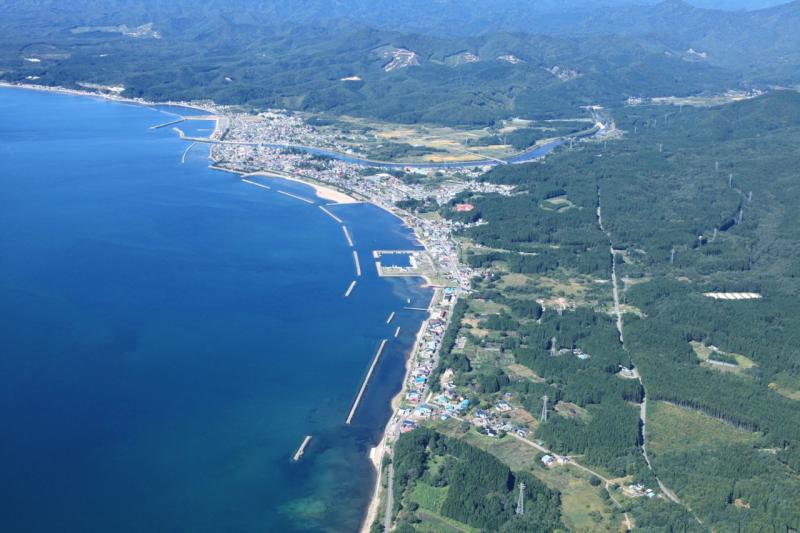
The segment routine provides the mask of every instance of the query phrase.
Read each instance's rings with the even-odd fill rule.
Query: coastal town
[[[800,275],[800,230],[792,217],[800,201],[800,0],[390,0],[217,0],[0,0],[3,33],[0,42],[0,170],[5,200],[0,217],[0,356],[4,427],[0,532],[104,532],[574,533],[800,532]]]
[[[407,371],[401,391],[392,404],[393,413],[377,446],[373,448],[370,457],[378,473],[374,493],[361,531],[367,531],[373,522],[380,521],[386,531],[391,530],[392,488],[393,465],[385,466],[384,458],[392,456],[393,445],[401,434],[410,432],[429,421],[454,419],[466,423],[489,438],[511,435],[542,452],[541,462],[546,469],[570,464],[593,473],[567,456],[555,454],[538,442],[528,440],[533,420],[529,413],[515,405],[513,395],[508,393],[489,407],[471,404],[467,388],[456,386],[453,369],[439,369],[439,355],[458,300],[470,291],[472,278],[485,275],[482,270],[466,266],[460,261],[461,249],[454,235],[469,225],[485,223],[481,219],[467,224],[446,219],[437,215],[421,215],[398,206],[429,202],[437,208],[449,204],[457,212],[467,213],[475,208],[468,202],[455,203],[461,193],[512,195],[514,187],[483,182],[476,179],[490,169],[489,165],[447,167],[415,164],[385,166],[368,164],[337,138],[310,126],[298,116],[279,111],[268,111],[257,116],[229,114],[217,117],[217,126],[211,138],[210,157],[215,168],[245,175],[253,173],[296,179],[336,190],[354,198],[372,203],[398,216],[411,229],[425,249],[424,254],[410,253],[408,266],[381,266],[381,255],[392,252],[373,251],[379,274],[385,276],[419,275],[425,278],[435,291],[407,363]],[[351,420],[371,373],[371,368],[347,420]],[[643,487],[627,491],[633,496],[652,494]],[[309,440],[308,435],[294,457],[299,460]],[[583,360],[591,356],[577,349],[575,356]],[[458,338],[455,343],[463,345],[466,339]],[[383,344],[373,362],[373,368],[382,350]]]
[[[467,290],[474,270],[459,264],[459,249],[451,235],[465,224],[436,217],[423,217],[397,207],[398,203],[410,201],[433,202],[438,206],[446,205],[463,192],[511,195],[514,187],[481,182],[476,179],[490,168],[485,166],[451,168],[410,164],[388,169],[377,164],[373,167],[364,165],[360,160],[341,160],[308,151],[308,147],[323,148],[341,154],[351,150],[333,138],[310,126],[298,116],[270,110],[254,118],[250,115],[226,114],[218,119],[218,126],[211,138],[211,159],[215,168],[243,173],[272,173],[277,177],[292,177],[338,190],[354,197],[374,204],[400,217],[414,232],[431,257],[441,283]]]

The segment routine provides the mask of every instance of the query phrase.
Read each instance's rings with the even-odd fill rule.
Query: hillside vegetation
[[[400,2],[383,10],[335,4],[326,12],[318,1],[288,8],[273,1],[246,2],[239,0],[201,4],[184,0],[166,3],[143,0],[107,2],[84,0],[69,2],[0,2],[0,76],[1,80],[77,87],[86,83],[125,87],[124,95],[154,99],[211,99],[222,104],[239,104],[260,108],[274,107],[374,117],[391,121],[486,125],[512,116],[539,117],[575,116],[578,106],[593,104],[616,105],[629,97],[679,95],[800,82],[797,31],[800,21],[799,3],[754,12],[721,14],[671,2],[648,7],[571,11],[545,16],[526,2],[507,0],[487,9],[469,1],[456,11],[430,2]],[[387,25],[395,11],[405,9],[417,19],[449,27],[469,28],[480,21],[482,29],[463,36],[402,23]],[[410,62],[393,62],[393,50],[415,54]],[[521,21],[538,20],[535,25],[521,25]],[[381,13],[381,20],[365,15]]]
[[[455,350],[443,362],[458,371],[456,382],[470,384],[480,394],[482,376],[490,371],[480,346],[500,346],[495,360],[504,373],[518,374],[504,360],[527,366],[540,380],[501,378],[499,392],[508,391],[531,413],[539,413],[545,393],[560,414],[538,427],[536,436],[557,452],[578,454],[616,476],[628,475],[654,487],[654,474],[684,500],[703,522],[719,530],[783,530],[800,527],[800,408],[793,388],[800,380],[800,305],[797,301],[800,230],[792,218],[800,201],[800,155],[795,146],[800,134],[800,93],[779,91],[754,99],[713,108],[627,107],[614,110],[623,139],[567,148],[539,163],[497,167],[482,179],[517,185],[516,196],[473,195],[471,217],[488,223],[464,231],[463,236],[486,247],[467,253],[469,263],[490,268],[494,275],[479,282],[473,302],[493,302],[501,311],[483,319],[469,310],[459,334],[469,339],[464,351]],[[686,524],[687,514],[650,503],[632,507],[641,524]],[[609,246],[613,246],[624,321],[624,346],[616,336],[608,282],[612,261]],[[704,422],[715,435],[703,446],[664,440],[684,424]],[[664,417],[664,406],[654,411],[654,427],[641,434],[638,404],[646,396],[649,402],[666,401],[675,407]],[[751,300],[715,300],[705,293],[746,292],[761,296]],[[543,209],[542,199],[567,198],[573,206],[565,211]],[[730,366],[708,365],[694,350],[699,345]],[[621,367],[636,367],[643,383],[616,375]],[[641,458],[651,430],[653,441],[650,470]],[[534,300],[543,304],[539,309],[520,304]],[[465,217],[444,208],[446,217]],[[477,320],[480,333],[466,321]],[[582,352],[592,357],[583,359],[572,356]],[[602,232],[597,207],[602,211]]]

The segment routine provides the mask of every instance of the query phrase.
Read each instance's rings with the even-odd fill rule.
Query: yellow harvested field
[[[380,131],[376,133],[376,137],[380,138],[395,139],[403,137],[410,137],[416,135],[418,132],[412,129],[395,129],[397,130]]]
[[[479,161],[483,159],[483,157],[477,154],[467,153],[456,154],[436,153],[434,154],[426,155],[424,158],[425,161],[434,162],[448,162],[471,161]]]

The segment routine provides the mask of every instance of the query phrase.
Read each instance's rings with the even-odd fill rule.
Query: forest
[[[545,393],[553,406],[564,402],[586,409],[582,417],[554,416],[536,430],[536,437],[558,452],[577,454],[615,474],[651,481],[655,474],[690,504],[701,519],[721,530],[793,530],[800,524],[800,356],[798,287],[800,232],[793,216],[800,201],[800,156],[796,142],[800,135],[800,93],[775,90],[765,95],[716,107],[662,106],[625,106],[610,111],[623,133],[619,139],[565,147],[541,162],[494,168],[481,179],[517,186],[514,196],[476,195],[469,199],[483,224],[464,231],[462,236],[485,247],[465,254],[470,265],[485,268],[501,278],[519,273],[560,279],[609,278],[613,246],[624,314],[624,346],[619,343],[608,308],[592,304],[557,313],[517,302],[521,297],[543,296],[534,289],[510,289],[495,281],[482,282],[473,299],[490,301],[501,309],[478,324],[502,343],[500,348],[543,380],[480,381],[485,371],[463,364],[461,381],[482,392],[486,382],[517,393],[528,412],[538,413]],[[649,402],[665,402],[690,412],[697,412],[757,437],[754,444],[713,445],[702,449],[676,449],[652,455],[652,472],[642,461],[641,444],[648,436],[641,431],[636,404],[646,396]],[[646,525],[669,519],[677,530],[693,530],[685,512],[644,504],[633,511]],[[712,293],[748,293],[756,296],[737,300],[713,299]],[[635,367],[643,381],[619,378],[618,369]],[[569,354],[575,348],[592,357],[582,360]],[[448,205],[441,214],[459,220]],[[460,333],[470,338],[469,326]]]
[[[406,496],[418,484],[449,489],[440,511],[441,515],[484,531],[546,533],[562,528],[560,517],[560,495],[529,474],[512,472],[508,467],[489,453],[427,428],[421,428],[409,433],[403,434],[396,443],[393,462],[394,470],[394,492],[406,507],[401,514],[400,531],[413,525],[415,505]],[[514,513],[520,482],[525,484],[525,514],[520,516]]]
[[[334,19],[315,2],[288,11],[273,1],[246,2],[230,0],[206,4],[181,0],[167,3],[144,0],[107,2],[84,0],[69,3],[24,1],[0,2],[0,80],[79,88],[82,83],[125,86],[124,96],[156,100],[206,100],[258,110],[274,108],[364,116],[394,122],[492,126],[513,116],[534,119],[575,118],[581,105],[619,105],[629,97],[685,95],[798,81],[795,57],[787,61],[785,49],[770,50],[768,62],[762,36],[766,29],[789,40],[798,14],[785,8],[781,17],[729,15],[735,32],[717,35],[719,53],[706,62],[685,54],[693,41],[687,36],[626,35],[634,13],[629,10],[607,20],[612,29],[597,35],[587,23],[583,35],[556,28],[510,34],[502,28],[468,36],[440,32],[416,32],[360,17],[353,9]],[[719,19],[700,11],[685,13],[667,8],[658,12],[657,20],[696,18],[702,30]],[[393,48],[414,51],[417,65],[386,70],[391,60],[382,53]],[[155,36],[134,36],[103,30],[124,25],[131,28],[150,23]],[[733,56],[727,50],[744,42],[744,33],[749,43],[758,42],[759,70],[745,59],[756,53],[750,47]],[[510,141],[520,146],[538,138],[529,131],[516,134]],[[516,1],[513,9],[530,20],[530,4]],[[454,63],[450,59],[468,52],[480,60]],[[638,12],[642,26],[656,23]]]

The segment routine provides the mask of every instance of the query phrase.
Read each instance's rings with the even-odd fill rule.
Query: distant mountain
[[[127,94],[158,99],[211,99],[225,103],[356,114],[408,122],[424,121],[482,125],[511,116],[557,116],[574,113],[579,106],[597,103],[614,106],[631,96],[686,95],[732,89],[800,84],[800,0],[763,11],[727,12],[696,8],[677,0],[646,6],[608,0],[608,6],[576,0],[568,4],[586,9],[547,14],[543,10],[556,8],[556,1],[500,0],[491,3],[477,0],[307,0],[290,3],[273,0],[228,0],[206,4],[188,0],[0,0],[0,79],[75,86],[81,83],[125,85]],[[458,28],[460,34],[435,30]]]

